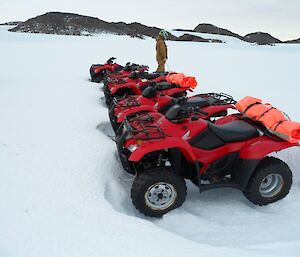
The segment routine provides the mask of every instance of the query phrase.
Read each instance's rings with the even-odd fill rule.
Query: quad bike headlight
[[[133,145],[129,145],[128,148],[128,149],[131,153],[135,151],[136,149],[137,151],[138,145],[136,144],[131,144]]]

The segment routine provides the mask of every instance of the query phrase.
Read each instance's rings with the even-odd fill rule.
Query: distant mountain
[[[229,36],[235,37],[239,39],[243,40],[243,37],[226,29],[220,28],[215,26],[211,24],[202,23],[204,24],[199,24],[199,25],[195,27],[194,32],[204,33],[213,34]]]
[[[69,13],[54,12],[50,12],[30,19],[20,24],[14,28],[10,29],[11,32],[18,32],[41,33],[48,34],[71,35],[82,35],[87,36],[100,33],[109,33],[121,35],[129,35],[129,36],[142,38],[145,36],[156,38],[161,28],[151,27],[137,23],[132,23],[128,24],[123,22],[111,23],[92,17]],[[169,35],[168,40],[175,40],[177,39],[174,35]]]
[[[246,35],[244,38],[245,41],[252,43],[256,43],[260,45],[269,45],[277,43],[283,43],[282,41],[274,37],[267,33],[261,32],[254,32],[256,33],[251,33]]]
[[[50,12],[30,19],[24,22],[9,22],[0,25],[17,25],[8,31],[15,32],[42,33],[47,34],[69,35],[88,36],[101,33],[107,33],[121,35],[128,35],[132,37],[144,38],[146,36],[156,38],[161,28],[148,26],[136,22],[127,24],[123,22],[107,22],[97,18],[70,13],[54,12]],[[185,33],[178,38],[171,34],[169,35],[168,40],[201,42],[222,42],[221,40],[213,39],[205,39],[199,36],[189,34],[189,32],[194,32],[228,36],[236,38],[246,42],[259,44],[260,45],[271,45],[277,43],[300,43],[300,39],[292,40],[283,42],[267,33],[261,32],[257,32],[248,34],[244,37],[238,34],[223,28],[218,27],[211,24],[203,23],[195,27],[194,30],[189,30],[177,29],[174,31],[182,31]]]
[[[7,26],[16,26],[22,23],[22,21],[11,21],[13,22],[8,22],[0,24],[0,25]]]
[[[282,41],[274,37],[267,33],[261,32],[250,33],[243,37],[236,33],[230,31],[226,29],[217,27],[211,24],[202,23],[204,24],[199,24],[194,30],[195,32],[222,35],[234,37],[247,42],[251,43],[255,43],[261,45],[271,45],[277,43],[283,43]],[[293,43],[297,43],[297,40],[296,42]]]
[[[172,29],[175,31],[188,32],[196,32],[194,30],[188,29]]]
[[[286,41],[283,43],[292,44],[300,44],[300,38],[298,39]]]
[[[216,39],[205,39],[201,37],[192,35],[190,34],[184,34],[178,38],[177,41],[185,41],[200,42],[217,43],[223,43],[223,41]]]

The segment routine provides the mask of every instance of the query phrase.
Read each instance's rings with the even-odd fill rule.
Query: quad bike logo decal
[[[190,130],[186,132],[182,137],[183,140],[187,141],[191,138],[190,135]]]

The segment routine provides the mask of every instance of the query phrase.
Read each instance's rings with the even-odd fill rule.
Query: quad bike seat
[[[157,78],[161,76],[161,74],[157,73],[143,73],[142,75],[141,73],[141,78],[150,80],[153,79]]]
[[[218,100],[211,98],[194,97],[191,98],[188,98],[186,102],[183,106],[185,108],[193,107],[197,107],[201,108],[202,107],[211,105]]]
[[[209,130],[210,130],[221,139],[226,143],[242,141],[258,136],[259,134],[258,130],[256,128],[245,121],[239,120],[235,121],[233,121],[223,125],[216,125],[212,123],[208,123]]]
[[[158,90],[163,90],[172,88],[176,87],[176,85],[168,82],[167,81],[163,81],[163,82],[156,83],[156,86]]]
[[[156,96],[157,95],[157,91],[155,87],[151,86],[147,86],[142,92],[142,96],[148,98],[152,98]]]

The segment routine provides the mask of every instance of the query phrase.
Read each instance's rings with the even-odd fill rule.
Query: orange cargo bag
[[[183,87],[188,87],[195,88],[197,86],[197,82],[195,78],[196,77],[187,76],[182,78],[179,81],[179,85]]]
[[[172,83],[182,87],[186,87],[195,88],[197,86],[197,82],[195,78],[196,77],[187,76],[182,73],[178,73],[176,74],[170,74],[166,76],[166,80],[170,83]]]
[[[260,99],[249,96],[247,96],[245,97],[236,103],[236,107],[239,112],[243,113],[249,108],[251,108],[249,107],[258,103],[262,103],[262,100]]]
[[[279,137],[292,143],[296,143],[300,141],[300,123],[295,122],[288,120],[287,120],[277,124],[276,127],[274,127],[273,133]]]
[[[272,133],[283,139],[293,143],[300,141],[300,123],[290,121],[286,114],[272,106],[271,104],[263,104],[261,100],[253,97],[247,96],[239,101],[236,105],[236,108],[247,117],[253,120],[261,123]]]

